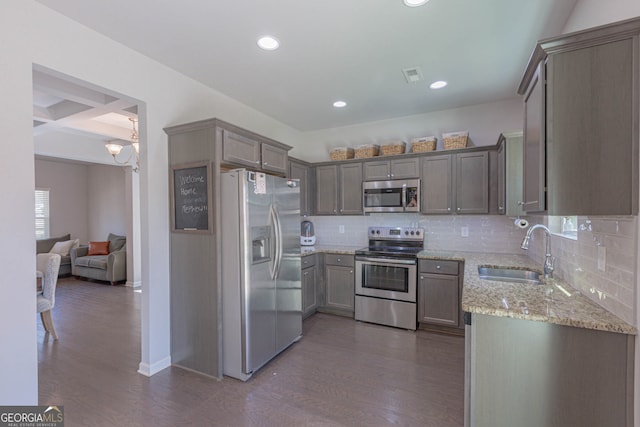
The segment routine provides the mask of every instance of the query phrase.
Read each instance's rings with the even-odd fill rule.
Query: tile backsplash
[[[635,280],[637,233],[637,217],[594,217],[578,216],[577,241],[552,234],[551,251],[556,260],[554,275],[566,281],[595,302],[630,324],[635,325]],[[529,254],[542,268],[545,252],[544,233],[536,231],[532,236]],[[544,217],[528,217],[531,223],[544,223]]]
[[[425,248],[436,250],[506,253],[521,253],[520,244],[524,235],[525,231],[515,227],[512,219],[496,215],[467,215],[463,216],[455,215],[427,216],[416,214],[389,213],[361,216],[316,216],[307,218],[314,222],[317,245],[331,244],[357,246],[362,247],[367,245],[367,227],[372,226],[417,226],[425,229]],[[342,225],[345,233],[340,233]]]

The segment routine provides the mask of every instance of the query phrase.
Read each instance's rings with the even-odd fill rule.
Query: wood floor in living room
[[[177,368],[168,368],[149,378],[136,373],[140,359],[140,317],[141,295],[124,286],[112,286],[70,278],[59,280],[53,317],[59,340],[55,341],[45,333],[38,318],[39,400],[40,405],[64,405],[66,426],[286,426],[463,426],[464,338],[422,331],[412,332],[359,322],[349,319],[325,314],[316,314],[303,322],[303,338],[259,371],[246,383],[226,377],[219,381]]]

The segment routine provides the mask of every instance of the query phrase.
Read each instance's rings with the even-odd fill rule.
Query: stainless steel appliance
[[[297,180],[289,180],[261,173],[239,169],[221,174],[221,207],[223,228],[219,231],[222,239],[221,252],[222,260],[223,374],[245,381],[257,370],[302,336],[302,306],[301,302],[299,188]]]
[[[368,227],[369,246],[356,251],[355,262],[356,271],[355,310],[355,319],[363,321],[413,330],[417,327],[417,255],[424,247],[424,228],[398,227]]]
[[[300,244],[304,246],[313,246],[316,241],[313,222],[306,220],[301,222]]]
[[[420,179],[411,179],[409,180],[368,181],[363,183],[363,206],[364,212],[420,212]]]

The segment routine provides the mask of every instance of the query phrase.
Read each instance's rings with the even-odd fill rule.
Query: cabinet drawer
[[[351,255],[326,254],[325,254],[325,265],[331,265],[346,266],[353,267],[355,264],[355,257]]]
[[[459,273],[459,263],[456,261],[427,260],[419,260],[419,272],[439,274],[458,275]]]
[[[310,255],[304,256],[301,257],[301,268],[303,269],[311,267],[315,265],[316,263],[316,258],[315,253],[314,255]]]

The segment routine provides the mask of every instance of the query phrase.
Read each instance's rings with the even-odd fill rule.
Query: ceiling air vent
[[[407,68],[402,70],[404,76],[408,84],[409,83],[415,83],[421,81],[423,78],[422,73],[419,67],[413,67],[411,68]]]

